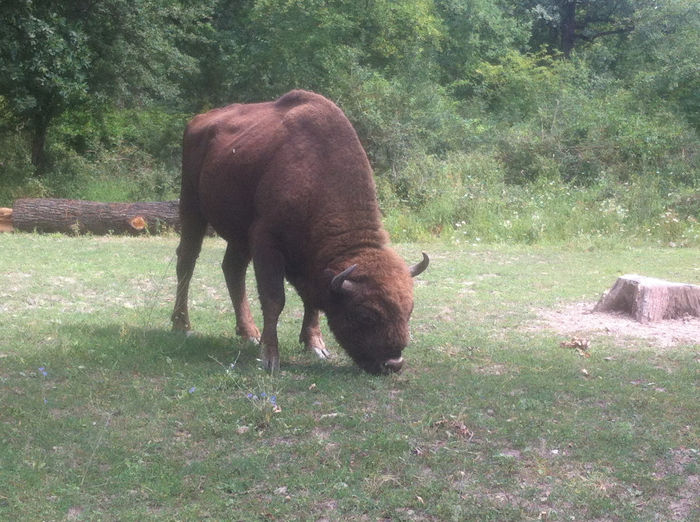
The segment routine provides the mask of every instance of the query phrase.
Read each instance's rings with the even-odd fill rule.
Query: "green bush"
[[[66,113],[50,130],[47,147],[48,170],[40,179],[34,176],[27,139],[22,132],[2,135],[0,143],[2,182],[0,186],[0,205],[11,206],[15,199],[26,197],[59,197],[100,201],[134,201],[175,199],[179,191],[181,139],[186,117],[155,110],[116,110],[97,117],[88,112],[78,111]]]
[[[32,176],[33,170],[30,159],[30,154],[25,137],[20,133],[0,135],[0,206],[12,207],[13,200],[24,197],[43,197],[47,195],[47,190],[42,181]]]
[[[474,84],[473,97],[485,103],[488,111],[507,121],[520,121],[534,116],[539,108],[555,99],[562,86],[562,78],[557,69],[556,57],[544,52],[533,54],[523,54],[511,49],[498,63],[483,62],[476,70],[476,77],[470,82]]]
[[[167,166],[178,166],[180,161],[182,134],[189,116],[182,114],[173,114],[153,108],[138,108],[107,111],[98,115],[83,111],[76,111],[65,113],[52,129],[50,138],[52,144],[58,144],[81,155],[90,157],[101,153],[105,150],[112,151],[124,148],[140,150],[151,157]]]
[[[112,151],[103,149],[92,153],[89,159],[71,150],[62,149],[56,146],[52,149],[53,163],[52,176],[45,181],[51,196],[99,201],[113,201],[117,202],[153,200],[166,200],[176,198],[179,191],[179,170],[167,167],[146,152],[138,148],[123,146]]]
[[[624,182],[606,173],[589,185],[575,185],[556,178],[539,177],[530,183],[514,184],[509,182],[508,169],[498,157],[483,150],[470,153],[453,153],[444,158],[422,154],[412,159],[402,171],[400,184],[381,177],[378,183],[380,200],[385,216],[385,223],[394,241],[415,241],[437,236],[456,242],[487,242],[546,243],[571,241],[599,243],[613,241],[655,240],[664,244],[695,245],[700,242],[700,232],[697,193],[689,188],[683,197],[675,196],[676,204],[669,204],[669,195],[664,191],[665,181],[661,177],[637,176]]]
[[[445,89],[432,80],[430,70],[407,70],[404,75],[390,79],[380,74],[361,68],[356,68],[348,78],[342,92],[337,95],[341,107],[355,127],[376,171],[381,174],[391,171],[394,176],[420,154],[442,154],[467,147],[479,133],[474,124],[460,115],[457,102],[451,99]]]
[[[603,176],[611,175],[623,182],[637,176],[651,175],[666,180],[669,188],[676,185],[695,186],[699,184],[697,158],[698,141],[696,132],[675,113],[672,106],[659,99],[651,106],[648,99],[640,99],[637,91],[630,91],[619,82],[596,73],[582,60],[561,60],[541,54],[525,55],[512,52],[498,64],[482,64],[467,112],[487,111],[485,145],[491,146],[505,168],[506,182],[517,184],[531,183],[541,178],[591,185]]]

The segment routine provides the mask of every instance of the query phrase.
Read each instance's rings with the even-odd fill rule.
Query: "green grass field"
[[[174,253],[178,238],[69,237],[5,233],[0,244],[0,520],[268,520],[522,520],[697,520],[700,515],[698,343],[660,348],[648,340],[594,336],[587,357],[559,345],[567,337],[537,326],[537,311],[595,299],[622,273],[632,272],[679,281],[700,282],[700,250],[621,245],[585,250],[576,246],[400,245],[396,248],[410,262],[418,261],[422,249],[431,255],[431,266],[417,282],[412,344],[404,353],[409,367],[398,376],[376,377],[360,372],[341,351],[326,328],[326,340],[336,355],[330,362],[320,361],[296,344],[303,308],[291,289],[280,324],[281,374],[272,377],[259,370],[257,347],[235,339],[232,309],[220,269],[225,243],[208,238],[196,270],[189,302],[195,336],[169,332],[175,284]]]

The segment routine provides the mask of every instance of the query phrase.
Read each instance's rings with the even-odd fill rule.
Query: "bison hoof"
[[[328,359],[331,357],[331,353],[324,347],[311,346],[310,349],[319,359]]]
[[[173,332],[189,332],[191,328],[189,323],[177,322],[173,322],[172,329]]]
[[[259,330],[253,324],[252,327],[244,327],[236,326],[236,334],[246,340],[258,344],[260,340],[261,336]]]
[[[264,370],[270,373],[274,374],[278,372],[280,368],[280,364],[279,357],[275,357],[270,359],[263,357],[262,364]]]
[[[262,345],[261,356],[263,369],[271,373],[276,373],[280,370],[280,365],[279,354],[276,346],[273,348],[267,347],[269,346]]]

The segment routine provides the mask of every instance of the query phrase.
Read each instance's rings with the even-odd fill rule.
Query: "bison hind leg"
[[[321,333],[319,319],[319,310],[310,307],[304,304],[304,317],[301,332],[299,338],[299,342],[305,345],[306,349],[310,351],[321,359],[327,359],[331,356],[330,352],[326,347]]]
[[[181,237],[179,245],[176,250],[177,260],[176,268],[177,280],[176,300],[171,318],[174,331],[189,331],[191,327],[188,312],[188,299],[189,287],[197,259],[201,250],[203,240],[206,230],[207,222],[199,212],[190,210],[181,202],[180,212],[181,218]]]

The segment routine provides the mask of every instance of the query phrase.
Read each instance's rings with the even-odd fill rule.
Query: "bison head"
[[[413,278],[427,268],[429,260],[425,252],[421,262],[409,268],[392,250],[382,250],[371,255],[366,253],[351,260],[351,265],[338,273],[329,270],[331,302],[326,311],[329,326],[339,343],[360,367],[372,374],[383,374],[400,371],[404,363],[402,352],[409,342],[409,319],[413,309]]]

